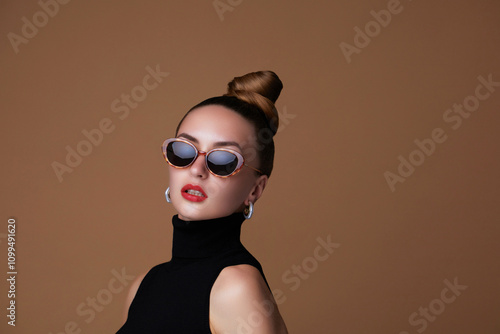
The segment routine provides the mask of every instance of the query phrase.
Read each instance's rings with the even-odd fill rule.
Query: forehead
[[[210,145],[212,143],[222,141],[234,141],[242,145],[250,142],[253,135],[253,127],[251,123],[243,117],[232,110],[222,106],[216,105],[208,105],[193,110],[186,116],[179,129],[178,134],[186,133],[196,138],[202,144]]]

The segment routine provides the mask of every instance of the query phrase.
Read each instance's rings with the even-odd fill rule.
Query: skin
[[[205,156],[199,156],[189,168],[181,168],[169,167],[170,177],[170,198],[181,219],[186,220],[196,220],[223,217],[241,210],[251,202],[255,203],[261,196],[269,178],[264,175],[257,175],[252,169],[245,166],[235,175],[225,178],[217,177],[211,174],[205,166]],[[189,140],[196,146],[198,150],[206,152],[214,148],[224,148],[231,149],[243,154],[255,147],[255,143],[251,139],[254,134],[254,130],[251,124],[241,116],[233,111],[222,106],[213,105],[201,107],[190,112],[181,125],[178,131],[177,137]],[[203,202],[192,202],[182,198],[181,189],[187,184],[197,185],[202,187],[207,196]],[[256,157],[252,160],[246,160],[245,163],[253,167],[258,167],[258,161]],[[238,145],[218,145],[225,142],[233,142]]]
[[[267,334],[284,334],[288,333],[275,301],[259,271],[255,267],[248,265],[237,265],[224,268],[213,285],[210,297],[210,328],[213,334],[240,333]],[[244,167],[236,174],[227,178],[216,177],[209,172],[205,164],[205,156],[199,155],[191,167],[179,169],[169,166],[170,178],[170,198],[181,219],[186,220],[199,220],[223,217],[243,210],[250,202],[254,203],[261,197],[268,180],[267,176],[258,174],[250,168]],[[219,147],[235,150],[244,155],[246,164],[258,168],[258,159],[254,153],[251,160],[249,152],[256,152],[255,143],[252,139],[255,131],[251,123],[235,112],[222,106],[213,105],[201,107],[190,112],[181,125],[177,136],[188,140],[194,144],[198,150],[206,152],[214,148]],[[181,190],[187,184],[201,186],[208,197],[203,202],[192,202],[182,197]],[[145,275],[141,275],[132,284],[126,302],[126,313]]]

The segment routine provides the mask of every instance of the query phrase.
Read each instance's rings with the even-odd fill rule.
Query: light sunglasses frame
[[[165,140],[162,145],[162,151],[165,161],[171,166],[175,168],[181,169],[190,167],[196,160],[200,155],[205,155],[205,166],[208,171],[214,176],[222,178],[226,178],[232,176],[236,174],[245,166],[263,175],[264,173],[260,170],[246,164],[243,156],[238,152],[230,149],[222,148],[215,148],[206,152],[198,150],[198,148],[192,143],[187,140],[180,138],[175,137]],[[231,174],[225,175],[219,175],[215,173],[209,168],[208,163],[208,157],[211,153],[217,151],[224,151],[232,154],[236,156],[238,163],[235,169]],[[182,142],[192,147],[195,151],[195,155],[192,160],[188,165],[184,166],[177,166],[173,164],[168,160],[167,153],[167,149],[168,145],[173,142]]]

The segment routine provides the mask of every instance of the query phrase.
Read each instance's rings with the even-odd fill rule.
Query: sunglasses
[[[176,168],[186,168],[193,164],[199,155],[205,155],[205,164],[210,173],[218,177],[229,177],[239,172],[244,165],[256,171],[261,174],[263,174],[261,171],[246,164],[242,155],[235,151],[223,148],[216,148],[207,152],[199,151],[193,144],[186,140],[178,138],[172,138],[164,141],[162,145],[162,150],[165,160],[172,166]]]

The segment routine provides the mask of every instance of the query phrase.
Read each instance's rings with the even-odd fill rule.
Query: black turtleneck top
[[[265,276],[259,263],[244,247],[240,241],[241,226],[245,218],[242,213],[235,213],[229,216],[215,219],[196,221],[182,221],[176,214],[172,219],[174,228],[173,235],[172,258],[169,262],[160,264],[152,268],[144,278],[129,309],[127,321],[116,334],[151,334],[155,333],[194,334],[210,333],[209,316],[210,293],[213,285],[219,274],[225,267],[242,264],[251,265],[259,269],[265,281]]]

